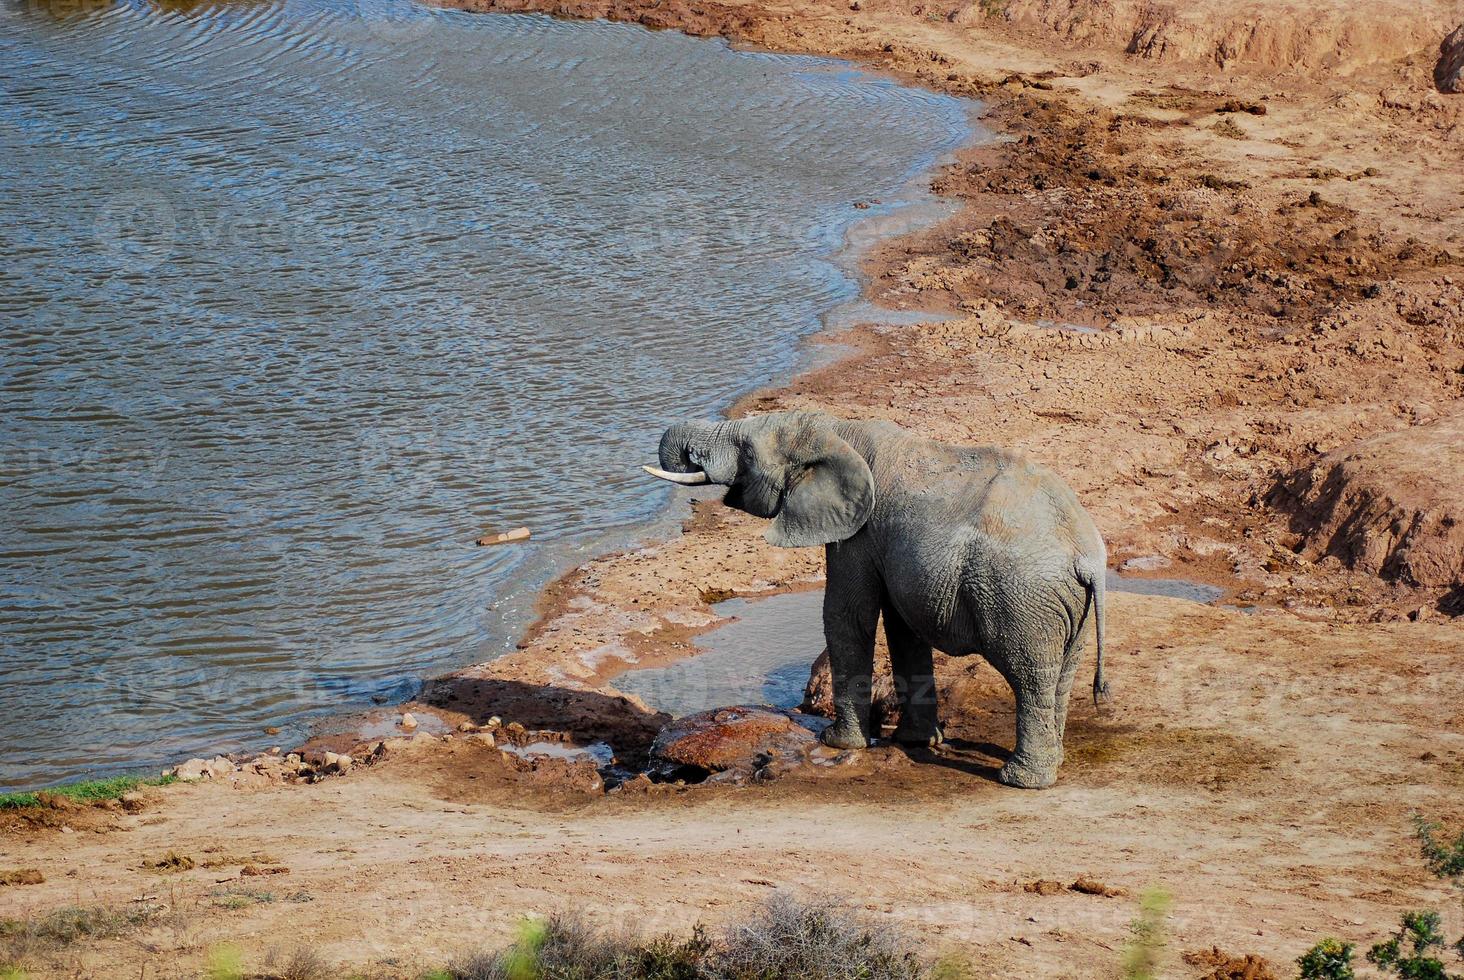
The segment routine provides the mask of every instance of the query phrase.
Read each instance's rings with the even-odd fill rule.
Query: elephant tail
[[[1087,592],[1087,603],[1093,610],[1096,638],[1096,664],[1093,682],[1093,698],[1095,706],[1109,699],[1110,689],[1104,674],[1105,632],[1105,568],[1101,565],[1095,569],[1088,562],[1080,562],[1076,570],[1077,576]]]

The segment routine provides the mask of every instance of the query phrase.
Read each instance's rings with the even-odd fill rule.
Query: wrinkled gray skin
[[[813,413],[786,412],[718,423],[686,422],[668,428],[659,445],[660,468],[675,473],[705,472],[710,482],[728,486],[725,503],[773,522],[765,536],[774,546],[826,546],[827,582],[823,616],[832,672],[836,718],[822,739],[841,749],[867,746],[876,625],[882,615],[902,711],[895,738],[902,743],[930,745],[939,740],[931,648],[957,656],[981,654],[1004,676],[1016,696],[1016,747],[998,776],[1006,785],[1039,788],[1052,785],[1063,758],[1062,742],[1069,698],[1082,657],[1084,630],[1092,611],[1098,646],[1094,699],[1106,694],[1103,672],[1104,544],[1092,521],[1069,488],[1057,476],[1011,452],[992,447],[956,447],[929,441],[887,422],[844,421]]]

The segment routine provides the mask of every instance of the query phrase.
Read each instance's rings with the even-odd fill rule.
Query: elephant
[[[1090,615],[1096,636],[1095,704],[1109,694],[1103,671],[1106,550],[1100,532],[1073,492],[1058,476],[1015,452],[991,446],[963,447],[928,440],[887,421],[845,420],[814,412],[787,411],[718,422],[685,421],[669,426],[659,443],[659,466],[643,467],[649,474],[683,485],[726,485],[725,504],[772,522],[763,536],[775,547],[825,547],[828,574],[822,614],[833,682],[835,718],[820,736],[826,745],[849,750],[867,747],[876,628],[882,616],[902,716],[893,736],[899,744],[932,746],[940,742],[932,652],[935,647],[952,656],[981,655],[1004,677],[1016,697],[1016,746],[997,775],[1002,784],[1042,789],[1056,782],[1069,703]]]

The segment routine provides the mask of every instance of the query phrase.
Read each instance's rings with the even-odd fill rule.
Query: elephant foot
[[[1040,766],[1016,760],[1009,760],[998,772],[998,780],[1005,785],[1016,788],[1035,789],[1042,789],[1050,787],[1057,781],[1057,766]]]
[[[841,728],[837,724],[824,730],[820,735],[820,739],[824,745],[834,748],[849,750],[854,749],[865,749],[868,745],[868,740],[862,733]]]
[[[943,732],[938,724],[912,728],[907,729],[902,726],[897,728],[893,734],[893,739],[896,743],[904,746],[933,748],[944,743]]]

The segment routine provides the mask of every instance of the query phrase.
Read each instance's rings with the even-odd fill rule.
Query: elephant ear
[[[782,547],[798,547],[822,545],[844,540],[856,534],[867,520],[874,506],[874,481],[867,462],[844,440],[824,426],[818,425],[800,434],[796,441],[797,451],[789,454],[787,476],[781,510],[764,535],[770,544]]]

